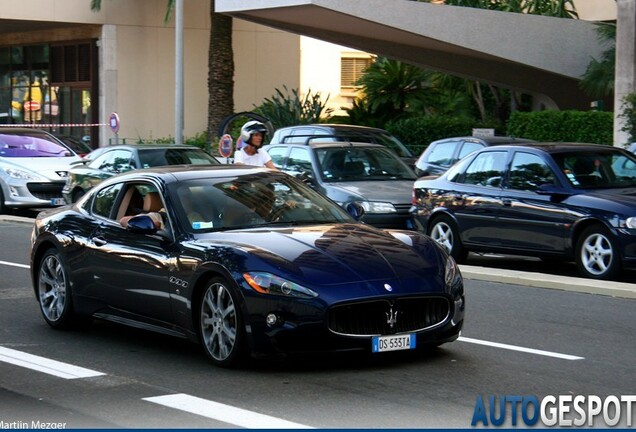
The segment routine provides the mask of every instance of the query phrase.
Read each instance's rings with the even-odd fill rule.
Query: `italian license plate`
[[[67,204],[64,198],[52,198],[50,201],[52,206],[59,206]]]
[[[403,334],[399,335],[383,336],[372,337],[372,352],[381,352],[416,349],[416,338],[415,334]]]

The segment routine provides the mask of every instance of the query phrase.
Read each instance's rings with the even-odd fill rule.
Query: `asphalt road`
[[[226,428],[241,427],[394,428],[469,428],[477,396],[506,395],[621,395],[633,394],[636,386],[636,346],[633,342],[635,300],[466,279],[467,319],[461,339],[428,353],[398,353],[374,356],[347,356],[293,359],[285,362],[253,361],[242,370],[227,370],[211,366],[198,346],[178,339],[97,321],[90,328],[73,331],[53,331],[43,321],[31,289],[27,266],[29,226],[22,223],[2,221],[0,225],[0,340],[0,422],[14,422],[16,427],[36,421],[65,423],[66,428]],[[31,367],[43,360],[24,357],[25,353],[64,363],[47,365],[42,372],[8,361],[19,357]],[[52,370],[65,370],[77,376],[86,370],[100,375],[69,379],[53,375]],[[78,371],[68,365],[84,368]]]

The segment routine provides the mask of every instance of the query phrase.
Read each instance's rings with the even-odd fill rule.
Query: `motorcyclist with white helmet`
[[[276,169],[269,155],[262,147],[267,129],[264,124],[256,120],[252,120],[245,123],[241,129],[240,140],[244,143],[243,147],[234,153],[234,164],[241,164],[267,167],[272,169]]]

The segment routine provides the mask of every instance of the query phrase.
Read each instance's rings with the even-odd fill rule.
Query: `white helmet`
[[[240,135],[240,139],[246,144],[251,144],[251,139],[254,133],[262,133],[264,139],[267,132],[266,126],[262,123],[256,120],[252,120],[247,122],[242,126]]]

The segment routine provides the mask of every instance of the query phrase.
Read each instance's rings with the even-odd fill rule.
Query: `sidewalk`
[[[504,283],[527,286],[603,295],[611,296],[615,297],[636,299],[636,284],[610,281],[602,281],[598,280],[565,276],[544,274],[535,272],[527,272],[466,265],[459,265],[461,273],[465,279],[470,279]]]

